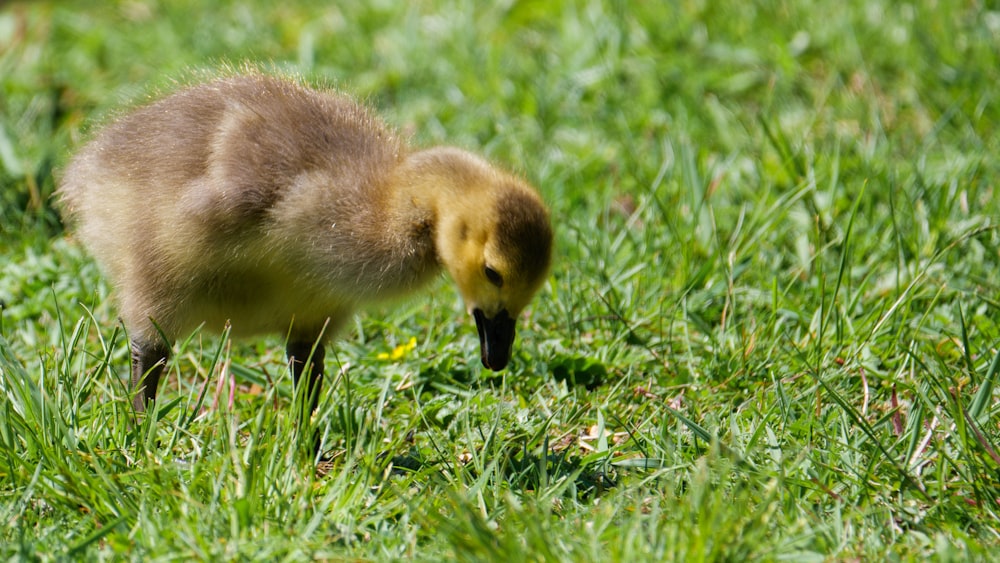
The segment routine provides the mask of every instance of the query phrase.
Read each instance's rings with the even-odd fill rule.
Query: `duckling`
[[[61,204],[83,244],[99,263],[115,290],[120,317],[129,334],[135,412],[142,412],[152,401],[173,340],[203,325],[216,331],[229,324],[233,336],[280,332],[288,336],[286,352],[296,386],[305,374],[311,413],[317,404],[323,376],[324,344],[363,306],[408,294],[429,282],[442,268],[454,281],[478,329],[482,366],[498,372],[508,365],[515,336],[515,321],[545,280],[550,265],[553,234],[548,212],[537,192],[523,180],[464,150],[445,146],[415,150],[368,109],[340,92],[315,90],[288,79],[253,73],[226,77],[184,89],[138,109],[104,128],[70,160],[57,191]]]

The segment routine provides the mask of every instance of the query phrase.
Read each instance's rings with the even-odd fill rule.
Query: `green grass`
[[[467,2],[280,2],[139,2],[122,3],[31,2],[0,7],[0,338],[0,554],[6,558],[556,560],[989,560],[1000,546],[1000,420],[996,389],[1000,371],[1000,130],[1000,14],[973,2],[808,1],[766,2]],[[411,302],[362,314],[327,357],[329,378],[315,424],[336,457],[325,477],[297,456],[291,385],[278,338],[232,343],[206,332],[178,343],[155,415],[131,427],[126,342],[101,273],[63,227],[50,199],[59,169],[97,123],[207,70],[245,61],[337,86],[365,98],[420,145],[451,143],[475,150],[526,175],[550,202],[558,235],[553,275],[522,324],[512,367],[496,377],[479,368],[473,325],[445,280]]]

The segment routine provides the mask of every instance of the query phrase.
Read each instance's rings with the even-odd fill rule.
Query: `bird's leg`
[[[134,395],[133,406],[136,413],[144,412],[147,405],[155,400],[158,383],[170,353],[170,348],[164,342],[158,341],[151,343],[133,339],[131,343],[131,382]]]
[[[304,428],[318,405],[324,370],[325,349],[323,343],[309,340],[294,340],[287,343],[286,352],[292,371],[297,396],[302,397],[300,428]],[[313,438],[314,442],[312,453],[316,454],[319,450],[321,437],[317,431]],[[304,374],[306,378],[306,387],[300,392],[298,391]]]

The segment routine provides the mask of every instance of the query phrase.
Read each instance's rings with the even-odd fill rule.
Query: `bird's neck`
[[[493,198],[493,188],[498,173],[486,162],[470,153],[452,147],[438,147],[413,153],[407,156],[395,173],[393,181],[396,185],[395,200],[393,206],[395,219],[411,223],[428,223],[434,234],[436,246],[440,249],[443,238],[456,236],[461,230],[459,223],[488,214]]]

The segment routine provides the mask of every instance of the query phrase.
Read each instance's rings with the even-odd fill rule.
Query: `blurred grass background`
[[[561,560],[990,559],[998,544],[997,303],[1000,275],[996,188],[1000,174],[1000,12],[989,3],[969,1],[546,2],[161,2],[26,2],[0,6],[0,302],[0,389],[5,395],[0,418],[0,550],[9,557],[498,559]],[[288,384],[277,339],[233,344],[200,334],[181,344],[160,394],[170,397],[157,424],[129,428],[125,345],[99,272],[63,227],[51,197],[60,168],[93,129],[129,107],[244,61],[357,94],[420,145],[451,143],[480,152],[532,180],[552,207],[558,249],[552,280],[531,308],[511,371],[491,380],[477,366],[473,332],[448,284],[397,308],[363,314],[337,347],[333,381],[318,422],[339,461],[322,480],[289,454]],[[216,381],[235,380],[239,399],[230,409]]]

